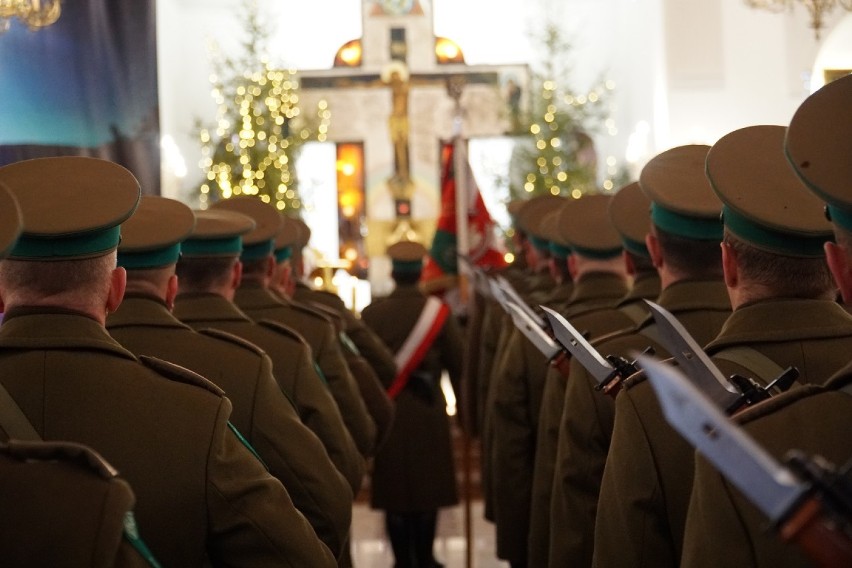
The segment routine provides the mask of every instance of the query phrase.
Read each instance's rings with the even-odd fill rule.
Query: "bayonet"
[[[668,351],[674,358],[687,376],[719,407],[725,409],[730,408],[741,399],[741,393],[737,391],[678,320],[669,312],[654,302],[645,300],[652,314],[660,332],[661,341]]]
[[[529,318],[528,314],[514,303],[509,301],[507,307],[515,325],[534,346],[550,361],[559,354],[562,350],[561,346],[554,341],[536,322]]]
[[[797,542],[820,566],[849,566],[852,561],[852,540],[849,535],[849,523],[852,512],[852,488],[849,477],[850,464],[839,470],[819,457],[809,459],[799,452],[790,452],[784,465],[766,451],[738,425],[731,420],[706,393],[702,391],[676,368],[640,354],[639,360],[658,397],[667,421],[703,455],[760,510],[769,518],[785,540]]]
[[[791,366],[765,388],[752,379],[736,375],[727,378],[675,317],[669,312],[654,302],[645,300],[658,327],[662,343],[695,384],[704,392],[721,408],[732,414],[745,407],[769,398],[772,389],[786,390],[798,376],[798,371]]]
[[[529,306],[508,281],[503,276],[497,276],[496,279],[504,293],[505,298],[514,303],[524,310],[531,319],[537,322],[540,327],[543,327],[545,323],[543,318],[529,307]]]
[[[581,333],[560,314],[553,310],[544,306],[540,306],[549,321],[556,339],[595,379],[598,383],[596,388],[613,397],[619,392],[622,381],[637,371],[636,365],[620,357],[610,355],[605,358],[585,339]]]

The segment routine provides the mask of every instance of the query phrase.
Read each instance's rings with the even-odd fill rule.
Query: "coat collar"
[[[656,299],[660,294],[660,279],[657,273],[651,274],[644,274],[638,277],[634,280],[633,285],[630,290],[618,304],[617,307],[645,299]]]
[[[289,305],[289,301],[285,300],[280,297],[275,295],[267,288],[265,288],[256,283],[249,283],[240,286],[235,292],[234,302],[237,306],[248,309],[259,309],[279,307],[283,305]]]
[[[174,316],[183,322],[226,321],[253,321],[233,303],[222,296],[214,293],[188,293],[178,295],[175,302]]]
[[[140,326],[191,329],[174,317],[162,300],[152,295],[133,294],[126,295],[118,310],[108,316],[106,326],[108,330],[123,327],[136,327]]]
[[[105,328],[97,321],[81,313],[60,308],[42,307],[23,307],[11,310],[5,314],[4,321],[0,329],[0,348],[23,349],[89,349],[107,352],[113,355],[136,361],[135,356],[124,348],[108,334]]]
[[[416,297],[421,298],[425,297],[418,287],[417,285],[397,285],[388,297],[389,298],[409,298]]]
[[[626,282],[623,278],[615,274],[603,272],[592,272],[581,276],[579,280],[574,283],[574,287],[570,303],[578,303],[592,300],[614,298],[619,298],[625,295],[628,291]]]
[[[852,336],[852,317],[838,303],[828,300],[796,299],[772,299],[743,306],[734,311],[725,323],[716,339],[705,347],[709,354],[729,345],[756,342],[789,341],[792,339],[801,340]]]
[[[673,313],[695,310],[703,310],[714,309],[725,311],[731,311],[730,301],[725,284],[720,280],[710,280],[704,281],[682,280],[670,285],[660,293],[657,303]]]

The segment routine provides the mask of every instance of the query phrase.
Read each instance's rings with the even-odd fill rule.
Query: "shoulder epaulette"
[[[222,330],[211,328],[199,329],[198,332],[204,335],[231,343],[248,350],[255,354],[264,355],[265,351],[255,344],[245,339]]]
[[[198,374],[185,368],[163,360],[148,356],[140,356],[139,360],[147,367],[164,377],[174,381],[192,385],[203,388],[220,397],[225,395],[224,391],[212,382]]]
[[[325,322],[333,325],[333,323],[330,319],[329,316],[323,313],[319,310],[311,306],[298,302],[291,302],[291,307],[299,311],[307,314],[319,319],[321,319]]]
[[[266,319],[255,322],[259,325],[285,335],[294,340],[306,346],[309,345],[308,344],[304,337],[294,329],[284,324],[277,321]]]
[[[829,392],[825,387],[820,385],[806,384],[795,387],[783,393],[779,394],[746,409],[735,415],[734,419],[741,424],[745,424],[777,411],[803,399],[813,395],[825,392]]]

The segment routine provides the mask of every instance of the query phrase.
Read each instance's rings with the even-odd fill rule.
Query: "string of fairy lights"
[[[300,106],[298,77],[295,70],[274,68],[268,61],[263,61],[261,71],[249,71],[225,81],[215,73],[210,75],[212,97],[217,105],[217,122],[214,136],[210,128],[199,128],[198,134],[203,154],[199,164],[206,176],[199,188],[200,205],[203,210],[213,201],[239,195],[258,195],[263,202],[272,203],[280,210],[302,208],[294,162],[300,146],[309,140],[326,141],[331,114],[327,101],[320,100],[313,115],[306,117]]]
[[[587,193],[601,191],[609,192],[617,187],[619,171],[617,160],[613,155],[606,158],[606,176],[599,186],[597,182],[597,170],[594,143],[585,130],[592,117],[604,115],[607,97],[615,88],[615,81],[608,80],[594,87],[584,94],[565,93],[559,90],[555,81],[548,79],[541,82],[541,102],[539,114],[528,128],[534,139],[536,168],[531,167],[524,179],[523,188],[528,195],[548,192],[554,195],[565,195],[576,199]],[[602,122],[606,133],[612,136],[618,134],[613,118],[607,118]]]

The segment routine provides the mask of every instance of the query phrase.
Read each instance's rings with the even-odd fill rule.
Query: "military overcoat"
[[[415,373],[425,375],[425,380],[412,378],[396,399],[397,414],[388,439],[375,458],[371,489],[372,507],[394,512],[417,512],[428,511],[455,504],[458,500],[449,419],[446,413],[446,401],[439,385],[441,370],[446,368],[456,390],[461,371],[461,333],[455,320],[450,315]],[[402,346],[416,322],[426,302],[426,297],[413,286],[400,286],[386,298],[378,300],[363,310],[362,318],[366,322],[394,353]]]
[[[576,360],[572,360],[560,426],[552,497],[549,565],[553,567],[573,563],[578,566],[590,566],[592,561],[597,503],[611,438],[615,413],[615,400],[595,389],[597,382]],[[681,281],[668,286],[661,294],[658,302],[675,315],[688,331],[699,341],[705,342],[716,335],[729,314],[730,308],[726,289],[722,282],[703,282]],[[629,359],[633,352],[652,347],[658,356],[665,357],[666,351],[647,330],[652,324],[652,320],[648,320],[637,331],[602,339],[593,344],[602,355],[618,355]]]
[[[130,352],[118,344],[97,321],[78,313],[56,308],[19,308],[8,311],[0,330],[0,380],[43,439],[75,441],[92,447],[119,470],[133,488],[137,498],[135,510],[140,529],[155,557],[165,566],[202,567],[207,559],[219,565],[270,566],[336,566],[335,559],[294,505],[283,486],[240,441],[228,425],[232,406],[221,390],[185,369],[163,362],[144,365]]]
[[[211,328],[227,332],[247,340],[261,348],[271,359],[275,378],[281,388],[291,399],[298,410],[303,423],[318,436],[325,446],[333,463],[349,482],[355,494],[361,486],[365,465],[351,436],[345,426],[340,411],[323,380],[316,372],[310,349],[296,333],[283,326],[256,324],[233,304],[223,297],[216,294],[178,294],[173,312],[178,319],[196,330]]]
[[[368,457],[373,454],[377,437],[375,424],[368,412],[355,380],[346,364],[339,340],[331,323],[317,312],[274,295],[266,288],[255,282],[244,282],[236,292],[234,302],[243,312],[255,321],[271,320],[295,329],[310,345],[317,363],[341,412],[344,422],[362,455]]]
[[[323,444],[301,421],[294,406],[281,391],[273,376],[271,360],[256,346],[224,332],[198,333],[172,316],[163,302],[153,297],[134,295],[125,298],[118,310],[107,317],[107,328],[111,335],[134,354],[153,356],[181,365],[208,378],[225,391],[233,406],[231,421],[258,453],[273,475],[285,485],[295,505],[309,520],[319,536],[337,557],[346,543],[351,522],[352,490],[343,475],[333,465]]]
[[[644,379],[638,378],[619,397],[611,450],[600,498],[596,536],[595,564],[601,566],[678,566],[683,544],[683,534],[693,476],[692,447],[665,421],[653,390]],[[847,363],[852,352],[852,319],[841,307],[829,300],[768,300],[740,307],[728,318],[718,336],[705,347],[726,375],[736,373],[766,383],[775,377],[762,377],[746,368],[719,358],[724,349],[740,346],[752,347],[776,363],[780,370],[792,365],[799,369],[801,383],[821,382]]]
[[[687,517],[683,553],[680,565],[686,568],[802,568],[816,565],[796,545],[783,542],[777,531],[769,527],[769,520],[707,461],[697,455],[693,489]],[[737,419],[755,441],[778,460],[784,460],[789,450],[798,450],[808,457],[821,456],[838,467],[847,463],[852,452],[852,436],[837,434],[849,432],[852,427],[852,398],[848,393],[852,380],[852,366],[848,366],[823,387],[807,385],[770,400],[740,414]]]

